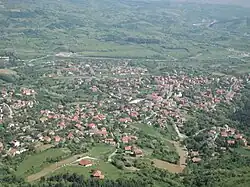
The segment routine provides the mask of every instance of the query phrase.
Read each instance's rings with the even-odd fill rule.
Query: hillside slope
[[[63,51],[69,52],[77,52],[87,56],[123,57],[132,58],[163,58],[172,61],[184,60],[190,57],[194,57],[202,53],[206,54],[208,49],[210,53],[224,52],[233,44],[239,50],[249,48],[242,45],[242,41],[248,40],[249,25],[246,17],[250,17],[250,12],[247,8],[213,5],[200,5],[187,3],[183,4],[175,3],[168,3],[164,0],[155,1],[113,0],[65,0],[55,1],[43,0],[45,1],[32,0],[23,1],[17,0],[2,0],[0,4],[0,18],[1,30],[0,53],[4,54],[7,51],[14,51],[22,58],[41,56],[52,54]],[[220,21],[212,27],[208,27],[214,20]],[[219,56],[217,53],[211,56]]]

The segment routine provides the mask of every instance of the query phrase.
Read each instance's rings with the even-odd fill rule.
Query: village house
[[[104,142],[104,143],[109,144],[114,146],[115,144],[116,146],[116,143],[113,138],[107,138],[109,139],[105,139]]]
[[[227,140],[227,143],[230,145],[234,145],[235,144],[235,140]]]
[[[198,157],[194,157],[193,159],[192,157],[192,161],[193,163],[197,163],[201,162],[202,159]]]
[[[134,147],[133,148],[133,155],[137,157],[142,157],[143,155],[143,151],[141,149]]]
[[[134,141],[138,139],[136,136],[123,136],[121,139],[123,143],[129,143],[130,141]]]
[[[55,143],[59,143],[61,141],[61,137],[57,135],[57,136],[54,137],[54,139]]]
[[[51,138],[49,136],[45,136],[44,139],[45,143],[50,143],[51,142]]]
[[[92,177],[100,179],[104,179],[104,176],[100,170],[94,170],[92,173]]]
[[[125,146],[124,149],[126,154],[132,154],[133,153],[132,150],[132,146]]]
[[[191,151],[190,154],[191,157],[198,157],[199,156],[199,152],[197,151]]]
[[[17,153],[17,149],[15,148],[11,148],[7,151],[7,155],[12,156],[10,157],[14,157]]]
[[[124,150],[126,154],[131,154],[129,155],[139,157],[143,156],[143,151],[135,146],[126,146],[125,145]]]
[[[20,142],[16,140],[12,141],[11,144],[15,147],[19,147],[20,146]]]
[[[69,132],[68,136],[67,134],[67,139],[71,140],[72,138],[73,140],[74,136],[72,132]]]
[[[93,164],[90,160],[82,159],[81,161],[80,159],[79,165],[86,167],[89,167],[93,165]]]
[[[89,123],[91,124],[88,124],[88,126],[91,130],[92,129],[96,128],[96,125],[93,123]]]

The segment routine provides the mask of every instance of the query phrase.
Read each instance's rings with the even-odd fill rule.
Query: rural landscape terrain
[[[250,2],[223,0],[218,1],[172,0],[64,0],[57,1],[44,0],[0,0],[0,162],[0,186],[7,187],[163,187],[249,187],[250,181],[250,51]]]

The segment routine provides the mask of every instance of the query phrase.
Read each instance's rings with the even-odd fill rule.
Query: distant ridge
[[[250,0],[171,0],[169,1],[180,2],[190,2],[201,3],[216,4],[222,4],[233,5],[237,5],[245,7],[250,8]]]

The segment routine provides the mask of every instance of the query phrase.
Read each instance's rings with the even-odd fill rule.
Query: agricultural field
[[[104,174],[106,178],[111,179],[117,179],[125,175],[126,175],[126,171],[122,171],[116,168],[116,167],[109,163],[107,163],[103,161],[97,161],[99,160],[95,161],[94,160],[94,165],[89,167],[85,167],[77,165],[69,166],[64,167],[60,169],[53,173],[53,175],[67,173],[76,173],[80,175],[84,175],[86,177],[90,177],[93,170],[100,170],[100,168],[103,174]],[[131,172],[127,172],[128,174]]]
[[[87,154],[90,156],[95,157],[99,157],[107,155],[111,153],[115,150],[115,147],[108,146],[105,144],[101,144],[99,145],[95,145]]]
[[[59,161],[66,157],[70,155],[70,151],[69,150],[64,148],[62,149],[56,149],[52,148],[52,149],[47,150],[40,153],[36,153],[36,154],[25,157],[23,161],[18,165],[16,173],[19,176],[27,176],[30,174],[38,172],[49,165],[50,165],[50,160],[53,160],[53,162]]]

